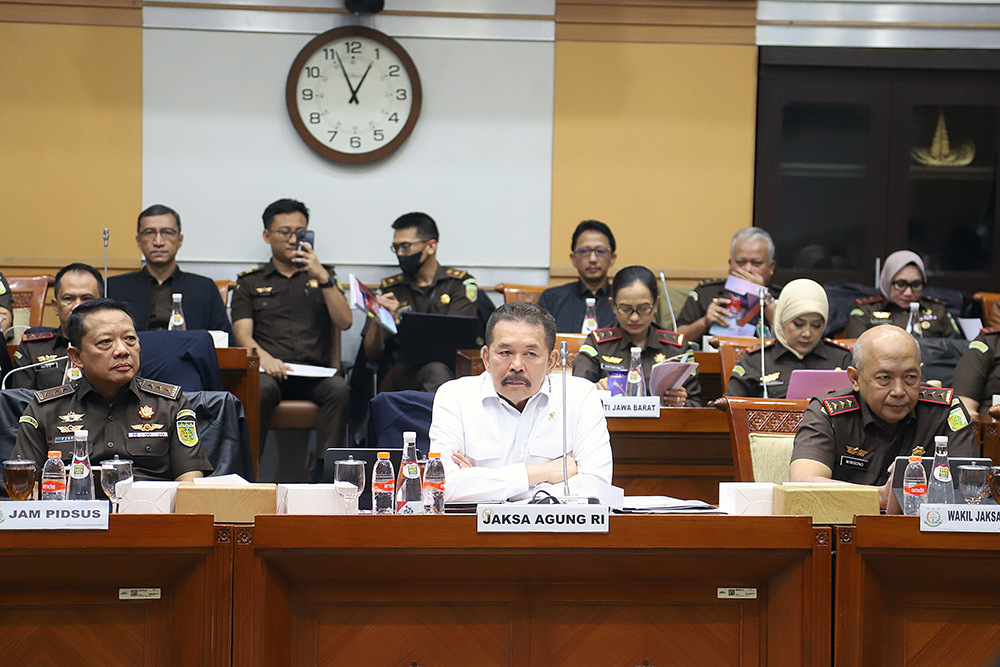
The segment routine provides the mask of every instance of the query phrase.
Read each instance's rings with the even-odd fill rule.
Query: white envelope
[[[177,489],[181,482],[175,481],[136,481],[121,500],[119,508],[121,514],[174,514]]]
[[[346,514],[346,507],[344,501],[336,492],[334,484],[277,484],[277,510],[279,514],[315,515],[320,514]]]
[[[719,509],[731,515],[756,516],[767,516],[772,515],[773,490],[776,485],[772,483],[762,482],[719,482]]]

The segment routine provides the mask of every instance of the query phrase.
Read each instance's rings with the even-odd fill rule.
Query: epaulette
[[[990,328],[983,328],[981,329],[981,333],[986,334],[991,334],[1000,333],[1000,327],[994,327]]]
[[[596,342],[601,343],[620,339],[622,336],[618,327],[607,327],[609,328],[597,329],[592,332]]]
[[[855,301],[857,305],[866,305],[876,303],[882,301],[883,297],[879,295],[872,295],[874,296],[863,297],[857,298]]]
[[[684,345],[685,338],[684,334],[673,331],[656,329],[655,336],[660,342],[680,347]]]
[[[381,284],[380,283],[381,288],[386,288],[399,283],[403,281],[404,277],[404,273],[401,273],[382,279]]]
[[[467,271],[451,268],[446,268],[446,274],[450,277],[464,280],[468,275]]]
[[[858,403],[853,395],[825,398],[821,399],[826,409],[827,413],[831,416],[855,411],[860,409]]]
[[[237,274],[237,277],[242,277],[257,272],[261,271],[264,267],[254,267],[256,268],[251,268],[241,272]]]
[[[852,351],[852,348],[847,345],[836,339],[827,338],[822,339],[827,343],[841,348],[847,351]]]
[[[180,386],[152,380],[144,378],[137,378],[137,385],[140,389],[150,393],[172,399],[176,399],[182,390]]]
[[[45,389],[34,392],[34,397],[38,403],[42,403],[76,392],[76,387],[71,384],[65,384],[60,386]]]
[[[21,339],[23,341],[34,341],[51,339],[55,337],[55,329],[44,331],[28,331],[22,334]]]
[[[934,297],[923,295],[921,298],[924,300],[929,301],[938,305],[947,306],[947,302],[941,300]]]
[[[759,351],[762,349],[772,346],[776,341],[772,339],[765,341],[763,345],[758,344],[745,350],[745,353],[750,353]]]
[[[935,404],[950,405],[952,401],[954,390],[950,388],[941,388],[926,386],[922,386],[919,392],[919,396],[918,400]]]

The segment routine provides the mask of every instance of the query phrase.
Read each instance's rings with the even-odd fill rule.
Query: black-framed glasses
[[[616,312],[624,317],[630,317],[633,313],[637,313],[641,316],[648,316],[653,312],[654,306],[650,304],[642,304],[637,307],[633,307],[627,304],[617,304],[616,302],[615,307]]]
[[[148,228],[141,231],[139,235],[144,239],[151,240],[159,235],[165,240],[171,240],[177,237],[179,233],[177,230],[168,228],[162,229]]]
[[[287,242],[293,235],[297,233],[297,230],[293,230],[284,228],[280,228],[282,229],[269,230],[271,234],[275,235],[283,242]]]
[[[891,286],[903,293],[908,288],[913,292],[921,291],[924,286],[924,282],[920,280],[909,282],[901,279],[891,281]]]
[[[390,244],[390,249],[392,253],[398,255],[400,251],[408,255],[411,249],[418,244],[426,244],[427,240],[420,240],[413,242],[405,242],[397,244],[396,243]]]
[[[596,247],[592,248],[584,247],[573,249],[573,252],[577,257],[582,258],[588,257],[591,253],[596,254],[597,257],[602,259],[608,256],[612,252],[610,248],[606,247]]]

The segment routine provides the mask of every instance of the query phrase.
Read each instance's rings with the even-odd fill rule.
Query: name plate
[[[107,530],[110,505],[109,501],[97,500],[93,501],[0,501],[0,530],[45,530],[86,529]]]
[[[658,418],[660,413],[660,402],[658,397],[601,397],[606,417],[647,417]]]
[[[477,532],[546,532],[569,533],[608,533],[609,506],[592,504],[586,505],[523,505],[479,504],[477,508]]]
[[[920,530],[928,532],[979,532],[1000,533],[1000,505],[932,504],[923,504],[920,508]]]

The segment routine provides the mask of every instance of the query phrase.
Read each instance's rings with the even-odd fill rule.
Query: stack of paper
[[[699,500],[684,500],[663,496],[625,496],[624,501],[623,513],[650,514],[725,514],[719,508]]]

